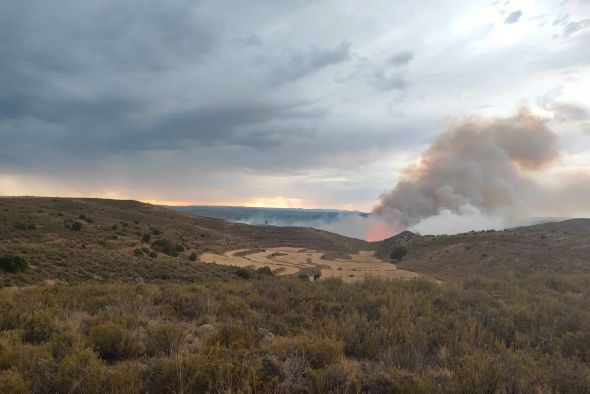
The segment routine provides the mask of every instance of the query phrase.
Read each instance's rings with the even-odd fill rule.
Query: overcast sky
[[[380,194],[396,185],[401,169],[419,159],[420,153],[459,116],[509,116],[525,105],[549,118],[559,135],[563,154],[556,168],[581,171],[590,169],[590,0],[526,1],[347,1],[295,0],[289,1],[169,0],[1,0],[0,9],[0,195],[95,196],[197,204],[236,204],[336,208],[369,210]]]

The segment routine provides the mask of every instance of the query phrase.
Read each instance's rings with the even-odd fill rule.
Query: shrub
[[[14,273],[21,271],[21,272],[27,270],[28,264],[23,258],[19,256],[9,255],[5,255],[0,257],[0,270],[5,272]]]
[[[38,343],[47,341],[52,334],[57,330],[57,323],[53,315],[48,310],[39,310],[26,315],[25,316],[21,325],[23,329],[22,336],[23,340],[27,342]]]
[[[392,251],[391,255],[391,259],[394,260],[400,261],[403,257],[407,255],[407,250],[406,248],[402,246],[398,246]]]
[[[299,273],[301,274],[298,274],[297,278],[303,281],[309,281],[310,279],[308,275],[304,273]]]
[[[295,356],[303,356],[312,368],[321,368],[334,363],[343,355],[343,344],[338,341],[330,339],[324,339],[312,338],[301,336],[289,338],[278,338],[273,344],[273,350],[281,360],[286,360]]]
[[[166,254],[170,256],[176,257],[178,256],[178,252],[174,244],[168,240],[163,239],[161,240],[157,240],[152,243],[152,249],[158,252],[160,252]]]
[[[96,357],[96,354],[89,349],[84,349],[73,352],[62,360],[58,367],[56,379],[59,392],[70,393],[80,393],[97,394],[103,391],[102,383],[106,375],[107,370],[103,363]]]
[[[142,374],[146,368],[142,364],[134,362],[121,362],[111,367],[108,373],[105,386],[106,390],[104,392],[108,393],[135,394],[143,393],[147,392],[143,386]]]
[[[89,336],[89,342],[97,352],[101,358],[109,362],[118,361],[131,354],[134,352],[131,342],[131,338],[125,329],[116,323],[110,322],[105,322],[97,325],[91,329]]]
[[[271,276],[273,275],[272,271],[269,266],[265,266],[257,269],[256,272],[261,275],[267,275]]]
[[[134,255],[137,257],[143,256],[143,250],[140,248],[136,248],[134,251]]]
[[[153,356],[170,355],[179,349],[184,338],[185,330],[183,326],[179,324],[173,324],[159,323],[148,327],[145,342],[146,354]]]
[[[161,235],[162,233],[162,231],[156,228],[153,228],[152,226],[151,230],[153,235]]]
[[[18,324],[18,312],[16,304],[13,300],[4,297],[0,297],[0,331],[4,330],[8,330],[15,329]]]
[[[238,269],[234,271],[234,275],[240,278],[246,279],[250,279],[251,275],[251,271],[247,269],[243,268],[238,268]]]
[[[273,356],[264,356],[262,360],[261,369],[261,374],[265,379],[270,380],[274,378],[279,378],[279,380],[284,378],[285,373],[283,369],[283,365]]]
[[[18,394],[27,392],[27,385],[21,374],[17,370],[13,369],[2,371],[0,373],[0,393]]]
[[[193,252],[189,257],[189,260],[192,261],[196,261],[197,259],[197,254]]]
[[[151,237],[152,239],[151,235],[146,233],[147,234],[143,234],[142,238],[142,242],[146,243],[150,243],[151,241]]]
[[[27,225],[23,223],[18,222],[14,224],[15,229],[20,230],[25,230],[27,229]]]
[[[84,214],[80,214],[79,217],[80,220],[83,220],[87,222],[88,223],[94,223],[94,220],[88,217]]]
[[[81,230],[83,226],[81,222],[73,222],[71,225],[71,229],[74,231],[81,231]]]
[[[179,252],[184,252],[185,250],[184,246],[180,244],[177,244],[175,247],[176,251]]]

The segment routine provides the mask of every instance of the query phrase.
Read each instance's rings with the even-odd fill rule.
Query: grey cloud
[[[572,22],[567,23],[564,28],[564,36],[567,37],[571,36],[579,32],[580,31],[590,27],[590,18],[589,18],[578,21]]]
[[[369,85],[377,89],[382,91],[401,90],[406,90],[407,84],[404,78],[401,74],[396,72],[390,73],[384,70],[377,70],[368,81]]]
[[[145,2],[136,0],[123,2],[107,1],[93,4],[71,3],[65,1],[47,2],[37,0],[19,1],[0,6],[0,34],[3,38],[2,57],[14,64],[41,69],[45,72],[59,72],[63,75],[76,71],[82,72],[90,68],[108,72],[115,70],[151,71],[171,66],[180,61],[195,61],[211,51],[214,45],[218,29],[214,23],[198,13],[196,8],[187,1],[174,1],[163,3],[151,0]]]
[[[388,63],[396,67],[401,67],[406,66],[413,60],[414,56],[413,52],[405,50],[406,51],[401,51],[396,53],[388,59]]]
[[[559,121],[579,121],[590,120],[590,112],[585,108],[576,104],[563,102],[558,102],[553,105],[551,109],[553,110],[556,116]]]
[[[337,174],[387,160],[405,160],[435,132],[434,124],[449,113],[470,112],[483,103],[500,107],[498,96],[509,106],[523,94],[520,86],[542,89],[555,81],[558,72],[588,65],[588,38],[582,31],[546,50],[532,32],[518,44],[492,48],[468,31],[459,38],[449,33],[453,23],[463,16],[463,10],[450,2],[435,2],[436,18],[427,12],[413,15],[415,5],[402,1],[393,9],[383,0],[365,7],[360,16],[334,2],[303,0],[284,2],[221,0],[106,0],[86,2],[69,0],[0,0],[0,174],[34,174],[75,182],[130,185],[139,190],[165,194],[176,189],[178,198],[192,190],[206,195],[214,190],[241,193],[262,174],[289,184],[291,175],[304,178],[325,169]],[[318,182],[310,193],[330,195],[330,201],[359,197],[349,190],[331,194],[335,189]],[[375,182],[362,179],[355,188],[365,202],[375,194]],[[405,99],[394,103],[398,111],[393,116],[387,105],[396,95]],[[273,183],[264,192],[281,194],[285,190]],[[414,52],[420,54],[420,62],[412,63]],[[375,175],[374,179],[382,182],[390,176]],[[238,174],[251,174],[243,184]],[[390,48],[411,49],[393,54]],[[470,49],[481,48],[476,57]],[[305,188],[290,188],[285,194]],[[457,91],[465,95],[458,100]]]
[[[248,34],[248,35],[236,38],[237,43],[249,46],[259,46],[263,44],[264,42],[260,36],[254,33],[253,33]]]
[[[512,24],[517,23],[522,15],[522,11],[520,9],[509,14],[505,19],[504,23],[507,24]]]
[[[343,62],[350,58],[350,44],[345,41],[336,46],[331,48],[325,48],[311,47],[305,50],[295,49],[291,50],[287,50],[283,61],[273,71],[276,81],[281,83],[295,80],[309,74],[320,70],[329,66]]]
[[[134,146],[156,148],[186,148],[193,144],[210,146],[219,145],[238,145],[258,148],[281,145],[284,141],[284,137],[275,130],[266,128],[267,123],[277,120],[307,119],[321,116],[321,113],[307,110],[304,103],[283,103],[257,102],[253,101],[246,103],[227,103],[221,106],[197,108],[167,115],[146,132],[141,132],[135,137],[128,139],[124,146]]]

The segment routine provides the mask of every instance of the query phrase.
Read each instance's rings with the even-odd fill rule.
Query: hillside
[[[31,264],[27,272],[1,273],[0,298],[0,393],[78,394],[147,393],[393,393],[590,393],[590,274],[588,270],[589,220],[575,220],[496,232],[484,232],[432,237],[405,232],[387,240],[372,244],[312,229],[233,224],[223,220],[198,217],[138,202],[88,199],[0,198],[0,255],[15,254]],[[394,264],[378,260],[368,248],[387,258],[398,245],[409,251],[399,264],[406,275],[397,277]],[[391,275],[357,279],[362,270],[352,264],[385,265]],[[297,270],[279,277],[304,262],[322,270],[321,280],[311,281]],[[272,272],[247,270],[251,260],[279,266]],[[227,259],[243,268],[206,263],[200,259]],[[434,275],[443,281],[417,277],[415,271]]]
[[[87,280],[106,281],[186,281],[191,282],[208,277],[231,277],[232,270],[218,266],[202,264],[190,260],[191,254],[216,253],[239,249],[261,249],[284,245],[328,251],[354,252],[365,246],[365,242],[314,229],[290,227],[254,226],[232,223],[219,219],[200,217],[139,202],[100,199],[44,198],[21,197],[17,198],[0,198],[0,255],[12,254],[25,257],[31,268],[26,272],[16,275],[0,273],[0,283],[7,285],[21,285],[47,281],[65,281],[69,283]],[[157,240],[169,242],[177,256],[170,256],[165,252],[152,250],[151,245]],[[150,237],[149,242],[141,242],[146,233]],[[81,229],[76,232],[74,223],[81,223]],[[162,251],[169,245],[163,244]]]
[[[342,271],[342,266],[350,257],[363,250],[375,250],[378,257],[389,262],[392,249],[398,246],[404,246],[409,254],[396,264],[398,269],[423,274],[447,281],[466,278],[480,274],[490,277],[501,277],[511,273],[541,272],[590,273],[590,219],[576,219],[499,231],[484,231],[442,236],[421,236],[407,231],[384,241],[371,243],[311,228],[237,224],[221,219],[203,217],[134,201],[62,198],[0,198],[0,255],[22,255],[30,265],[29,271],[16,275],[0,272],[0,282],[4,285],[22,285],[51,281],[75,282],[86,281],[146,281],[150,282],[173,281],[191,282],[212,278],[232,278],[234,269],[200,262],[200,256],[207,255],[209,260],[221,261],[224,254],[232,255],[239,250],[238,257],[277,248],[292,247],[324,252],[334,256],[339,269],[324,276],[340,276],[344,278],[359,278],[354,268]],[[329,267],[329,261],[308,265],[306,272],[315,267]],[[284,258],[269,253],[268,257],[278,264]],[[151,247],[156,241],[165,243],[155,250]],[[80,232],[73,229],[73,223],[81,223]],[[272,266],[273,262],[266,258],[264,265]],[[287,259],[297,259],[296,253]]]
[[[454,235],[422,236],[406,232],[375,244],[378,257],[387,258],[395,247],[402,246],[406,248],[407,254],[397,265],[402,269],[429,274],[444,280],[461,279],[476,275],[484,275],[488,277],[501,277],[511,273],[547,272],[560,273],[590,273],[590,219],[573,219],[552,223],[547,223],[498,231],[487,231],[471,232]]]

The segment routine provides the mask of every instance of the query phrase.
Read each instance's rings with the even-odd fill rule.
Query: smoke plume
[[[548,126],[546,119],[533,114],[528,109],[521,109],[515,116],[507,118],[486,118],[472,117],[456,122],[424,152],[419,163],[406,169],[401,180],[392,191],[383,194],[374,212],[393,225],[423,228],[426,223],[438,224],[451,216],[462,216],[466,225],[474,225],[473,220],[466,220],[479,215],[489,222],[498,225],[530,216],[536,199],[543,190],[533,179],[533,175],[557,159],[558,155],[557,137]],[[548,194],[559,194],[557,189]]]

